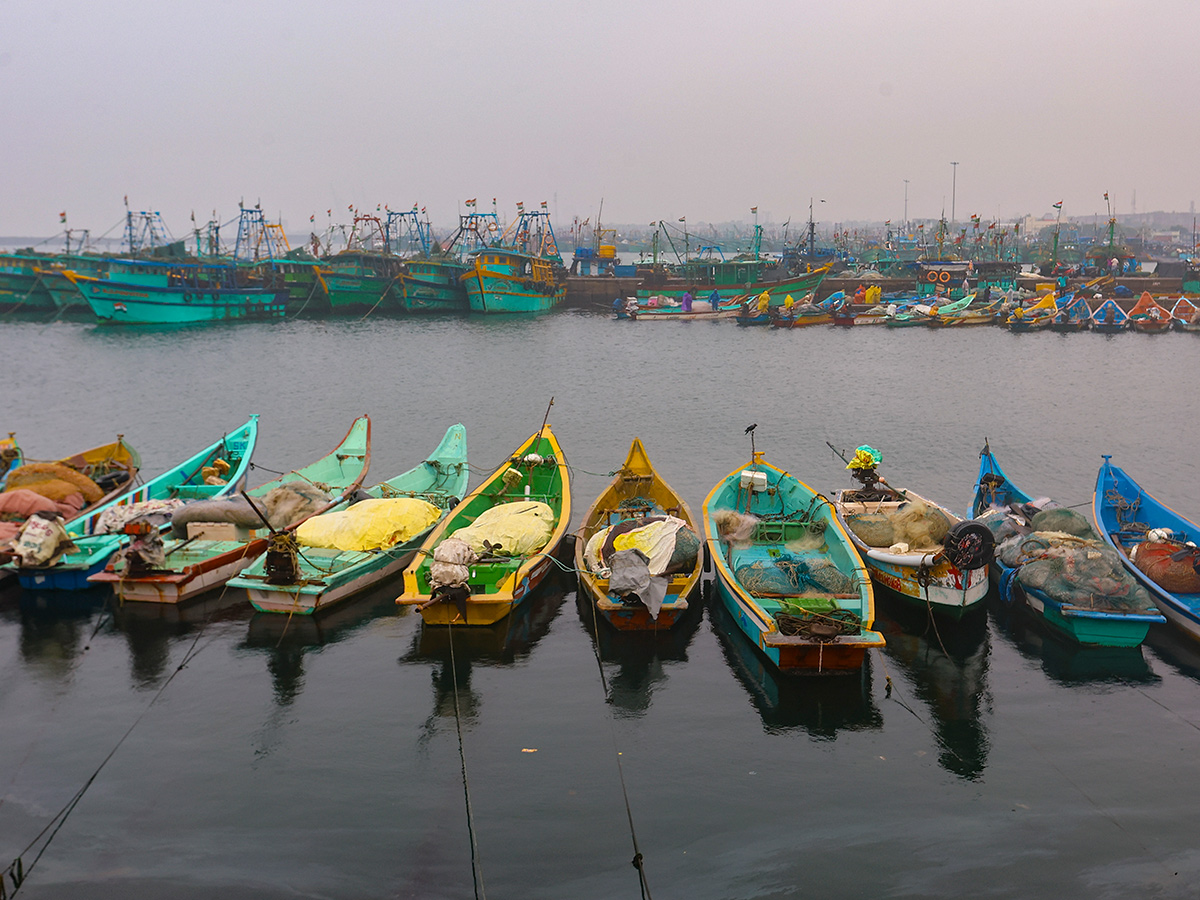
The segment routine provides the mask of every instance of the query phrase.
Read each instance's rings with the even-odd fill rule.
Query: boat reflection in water
[[[114,596],[111,604],[114,626],[124,635],[131,657],[132,674],[135,685],[140,688],[157,687],[172,671],[172,645],[188,635],[194,637],[195,631],[223,621],[238,621],[246,616],[245,597],[239,592],[219,590],[208,592],[182,604],[168,604],[126,601],[122,603]],[[102,591],[112,595],[112,588],[106,585]]]
[[[1010,605],[1003,602],[993,589],[987,600],[992,619],[998,627],[999,633],[1009,640],[1024,657],[1041,661],[1043,671],[1055,681],[1065,685],[1092,683],[1155,682],[1159,680],[1145,660],[1141,647],[1099,647],[1085,646],[1061,640],[1046,628],[1024,604]]]
[[[706,604],[711,625],[718,638],[725,659],[760,714],[766,733],[780,733],[800,729],[819,740],[834,740],[840,730],[881,729],[883,722],[882,717],[871,696],[871,654],[866,655],[861,671],[843,674],[814,676],[784,674],[752,645],[720,601],[714,599]]]
[[[58,681],[67,677],[89,644],[92,634],[105,610],[111,591],[91,589],[77,592],[35,592],[22,590],[14,580],[0,595],[0,618],[20,623],[19,652],[22,661],[36,676]]]
[[[1182,675],[1195,681],[1200,681],[1200,643],[1195,640],[1173,625],[1152,625],[1145,643],[1151,650],[1152,655]]]
[[[469,684],[473,666],[511,666],[529,656],[533,649],[548,632],[569,591],[574,589],[575,579],[553,566],[540,585],[512,612],[493,625],[422,625],[415,634],[412,649],[398,660],[401,665],[433,663],[434,709],[422,728],[422,743],[431,738],[439,719],[455,720],[455,688],[457,684],[459,712],[465,725],[474,721],[480,700]]]
[[[989,748],[988,734],[981,717],[987,690],[987,669],[990,652],[986,610],[982,607],[968,612],[958,621],[939,616],[932,620],[928,612],[912,605],[911,601],[884,591],[876,593],[876,628],[886,637],[885,658],[897,664],[911,682],[916,697],[924,703],[933,717],[934,737],[940,749],[939,764],[951,773],[967,779],[978,779],[986,767]]]
[[[627,718],[640,717],[649,709],[654,691],[666,684],[669,664],[687,661],[687,651],[698,630],[703,614],[703,605],[698,594],[672,627],[649,631],[619,630],[600,618],[591,599],[579,591],[576,595],[576,607],[583,627],[598,647],[614,716]]]
[[[371,622],[386,617],[401,617],[409,614],[408,607],[398,607],[395,603],[395,582],[359,594],[345,602],[322,608],[311,614],[290,616],[264,612],[254,612],[250,618],[245,647],[265,651],[276,704],[282,708],[294,702],[304,687],[304,657],[308,652],[346,639]],[[245,591],[233,591],[248,603]]]

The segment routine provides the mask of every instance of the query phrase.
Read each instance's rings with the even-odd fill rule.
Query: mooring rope
[[[78,804],[104,768],[158,701],[174,679],[211,641],[198,645],[228,589],[226,584],[180,662],[163,683],[141,712],[70,800],[63,806],[0,874],[0,900],[8,900],[16,895]],[[47,838],[28,866],[24,865],[24,858],[43,837]],[[5,894],[3,890],[3,879],[6,874],[14,884],[11,893]],[[103,621],[103,615],[101,621],[93,631],[92,639],[98,634]]]
[[[622,754],[618,747],[612,715],[608,719],[613,746],[634,852],[631,863],[638,872],[640,892],[643,900],[652,900],[644,866],[644,857],[639,846],[621,760]],[[587,601],[591,607],[593,623],[593,647],[606,704],[612,705],[612,696],[603,669],[602,657],[599,645],[599,630],[595,598],[588,596]]]
[[[453,688],[455,719],[458,743],[471,855],[472,873],[475,897],[479,900],[486,900],[484,889],[482,872],[478,857],[478,848],[474,824],[473,811],[470,796],[462,730],[457,675],[452,635],[453,625],[447,621],[447,632],[450,655],[450,664]]]

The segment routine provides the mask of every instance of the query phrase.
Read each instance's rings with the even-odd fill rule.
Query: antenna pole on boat
[[[553,395],[550,399],[542,424],[537,436],[537,441],[535,441],[535,445],[540,443],[544,429],[546,426],[551,409],[554,404],[554,398]]]

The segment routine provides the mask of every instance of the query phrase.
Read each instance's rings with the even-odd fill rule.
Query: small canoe
[[[1058,310],[1056,300],[1053,292],[1049,292],[1038,302],[1028,307],[1019,307],[1012,312],[1004,323],[1006,328],[1013,332],[1019,333],[1045,330],[1049,328]]]
[[[189,537],[164,542],[165,565],[148,567],[119,553],[112,557],[103,571],[89,577],[90,583],[111,585],[122,600],[164,603],[178,603],[222,585],[267,550],[266,528],[242,534],[231,524],[197,522],[189,525]],[[340,504],[360,488],[370,463],[370,418],[364,414],[355,420],[345,436],[331,452],[309,465],[283,474],[271,481],[247,491],[247,495],[259,504],[276,489],[286,485],[312,486],[329,498],[322,503],[311,506],[307,515],[285,526],[283,531],[292,531],[305,519]],[[209,537],[223,532],[229,532],[228,536]]]
[[[396,543],[365,549],[342,549],[301,546],[296,548],[294,577],[280,577],[288,573],[276,566],[271,551],[229,582],[230,588],[245,588],[255,609],[262,612],[308,615],[330,607],[363,591],[396,574],[411,562],[418,548],[435,526],[466,492],[468,480],[466,433],[463,425],[457,424],[448,429],[437,448],[419,465],[393,478],[366,489],[364,493],[371,499],[412,498],[430,504],[442,512],[434,523]]]
[[[1092,331],[1109,334],[1121,332],[1126,330],[1128,321],[1128,314],[1110,297],[1105,300],[1092,312],[1090,324]]]
[[[208,447],[148,482],[66,523],[65,530],[75,546],[52,565],[44,567],[21,567],[16,562],[8,564],[17,571],[22,587],[37,590],[83,590],[91,586],[86,579],[102,570],[108,560],[129,538],[124,532],[111,533],[102,530],[111,517],[104,516],[112,509],[152,501],[203,499],[217,499],[237,490],[243,484],[257,439],[258,416],[254,415],[238,429],[224,436]],[[210,483],[204,470],[211,469],[219,459],[228,469],[218,483]],[[157,528],[162,531],[169,527],[169,519]]]
[[[1184,517],[1146,492],[1120,468],[1111,464],[1111,457],[1106,455],[1099,471],[1093,502],[1094,519],[1101,536],[1120,555],[1122,563],[1147,591],[1158,608],[1170,622],[1196,639],[1200,639],[1200,585],[1189,583],[1189,576],[1196,576],[1197,554],[1186,542],[1200,543],[1200,525]],[[1137,565],[1140,554],[1148,573]],[[1152,553],[1168,558],[1154,561]],[[1180,560],[1169,560],[1172,555],[1180,555]]]
[[[1057,301],[1058,310],[1049,326],[1050,330],[1062,333],[1066,333],[1087,330],[1091,322],[1091,308],[1084,296],[1077,294],[1068,294]]]
[[[1196,332],[1200,332],[1200,307],[1194,301],[1181,297],[1173,306],[1171,312],[1173,326],[1176,330]]]
[[[618,630],[627,631],[666,629],[674,626],[689,608],[689,600],[699,582],[703,561],[703,548],[699,546],[697,525],[689,507],[655,470],[640,440],[635,437],[624,464],[586,513],[575,539],[575,564],[582,592],[603,618]],[[600,546],[593,555],[587,552],[594,539],[607,546],[611,536],[648,524],[667,530],[674,528],[675,540],[663,542],[661,567],[652,557],[648,569],[651,576],[646,598],[633,591],[620,596],[610,591],[609,577],[610,571]],[[678,536],[686,529],[698,546],[690,564],[670,566],[672,548],[683,548]],[[625,549],[616,545],[614,537],[612,550]]]
[[[986,443],[980,454],[980,466],[972,506],[973,517],[992,531],[1000,545],[992,564],[1000,597],[1006,604],[1021,601],[1055,631],[1082,645],[1104,647],[1136,647],[1144,640],[1151,624],[1166,620],[1155,610],[1150,598],[1121,567],[1121,562],[1103,546],[1100,536],[1074,511],[1061,508],[1048,499],[1036,500],[1009,481]]]
[[[1161,305],[1147,292],[1143,292],[1140,298],[1131,309],[1128,316],[1128,327],[1136,331],[1144,333],[1161,333],[1171,329],[1172,317],[1170,311]]]
[[[76,515],[81,516],[106,504],[130,489],[136,479],[141,463],[139,454],[125,441],[123,435],[118,435],[116,441],[93,448],[53,462],[43,462],[21,458],[21,464],[10,470],[7,478],[0,482],[4,491],[27,488],[41,494],[35,482],[61,481],[63,476],[83,486],[86,491],[85,504]],[[78,479],[77,475],[83,475],[85,480]]]
[[[434,528],[403,575],[403,594],[396,599],[399,604],[418,605],[425,624],[491,625],[513,611],[558,563],[553,557],[566,533],[571,515],[569,473],[563,453],[550,426],[545,424]],[[464,578],[451,582],[435,577],[431,571],[439,561],[441,545],[452,538],[459,548],[465,543],[474,549],[456,559],[475,561],[454,563],[463,567]],[[497,524],[486,541],[482,524],[465,530],[486,514],[484,522]]]
[[[861,670],[867,649],[884,646],[883,636],[873,630],[874,596],[867,570],[827,499],[791,475],[763,461],[763,453],[755,452],[752,462],[738,468],[712,488],[703,505],[704,534],[714,562],[717,594],[737,625],[756,648],[780,670],[806,674],[854,673]]]
[[[988,591],[987,567],[991,560],[993,542],[987,529],[963,520],[945,508],[911,491],[896,490],[876,475],[873,467],[858,466],[859,454],[849,464],[863,488],[836,492],[834,503],[837,514],[876,583],[932,611],[957,617],[981,605]]]

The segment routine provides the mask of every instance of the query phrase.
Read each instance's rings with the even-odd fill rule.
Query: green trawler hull
[[[469,308],[467,292],[460,278],[469,269],[465,264],[426,260],[410,260],[406,265],[406,271],[400,282],[399,289],[402,293],[404,307],[410,312],[462,312]]]
[[[262,288],[227,289],[169,285],[163,275],[125,281],[108,280],[72,275],[73,279],[97,318],[103,323],[149,325],[196,324],[223,321],[283,318],[286,310],[285,296]]]

